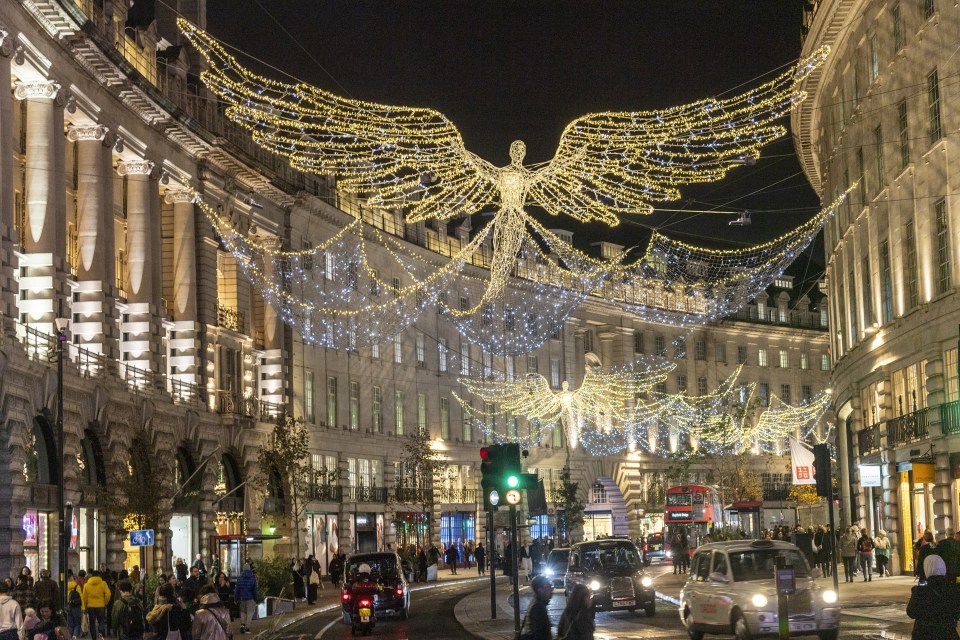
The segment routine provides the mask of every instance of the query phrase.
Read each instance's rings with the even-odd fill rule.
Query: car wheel
[[[349,613],[345,611],[342,611],[342,620],[344,624],[350,625],[351,623],[351,617]]]
[[[734,619],[733,630],[734,634],[737,640],[751,640],[752,638],[747,622],[742,613],[737,612],[735,620]]]
[[[692,629],[693,622],[691,618],[689,607],[685,607],[683,615],[683,623],[687,630],[689,637],[693,640],[703,640],[704,636],[704,632],[700,631],[696,631]]]
[[[647,617],[654,617],[656,611],[656,607],[655,603],[652,603],[644,608],[645,613]]]
[[[829,630],[819,631],[818,634],[819,640],[837,640],[838,636],[838,629]]]
[[[407,620],[409,616],[408,606],[404,606],[400,611],[400,619],[403,620]]]

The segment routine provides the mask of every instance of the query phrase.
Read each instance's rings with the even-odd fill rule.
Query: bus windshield
[[[683,494],[666,494],[667,501],[666,502],[667,506],[690,506],[692,503],[692,494],[688,493]]]

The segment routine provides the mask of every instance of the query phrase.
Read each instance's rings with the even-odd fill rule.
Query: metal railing
[[[473,489],[457,488],[440,488],[438,495],[439,501],[443,503],[456,504],[477,504],[478,494],[477,490]]]
[[[308,492],[308,499],[326,502],[341,502],[342,498],[342,487],[335,485],[312,485]]]
[[[887,427],[888,444],[891,448],[929,438],[929,431],[927,417],[928,408],[923,408],[898,417],[891,420],[886,421]]]
[[[940,405],[941,432],[943,436],[960,433],[960,401],[953,401],[955,402],[945,403]]]
[[[429,497],[424,494],[430,490],[413,487],[396,486],[393,491],[393,499],[399,502],[416,503],[420,503],[425,501],[424,498]]]
[[[881,447],[881,433],[880,424],[874,424],[858,432],[858,446],[860,456],[866,456],[880,451]]]
[[[376,487],[358,486],[358,487],[348,487],[348,494],[350,499],[357,502],[363,502],[384,504],[388,502],[388,492],[386,487]]]

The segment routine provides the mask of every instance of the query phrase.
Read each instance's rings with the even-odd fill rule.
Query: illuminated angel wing
[[[659,360],[653,361],[638,360],[623,367],[611,371],[587,366],[581,386],[575,393],[575,404],[580,411],[593,412],[599,409],[611,411],[624,420],[638,400],[638,395],[646,391],[655,384],[666,379],[668,373],[676,367],[676,363]]]
[[[230,120],[250,132],[255,143],[269,151],[287,157],[294,168],[312,173],[336,175],[341,189],[370,199],[371,205],[405,210],[409,222],[430,218],[443,219],[473,214],[494,200],[496,193],[487,163],[466,150],[459,131],[443,114],[431,109],[381,105],[337,96],[305,83],[289,84],[262,77],[241,66],[219,41],[186,20],[178,19],[178,27],[211,65],[200,78],[227,106],[225,113]]]
[[[760,147],[784,134],[786,129],[775,123],[806,96],[798,84],[823,62],[829,50],[823,48],[787,72],[755,89],[728,99],[706,99],[691,104],[655,111],[593,113],[572,121],[563,132],[557,152],[549,164],[538,172],[538,179],[532,186],[528,196],[553,214],[565,214],[584,222],[600,220],[612,226],[618,225],[618,215],[652,212],[651,202],[675,200],[679,198],[678,186],[722,179],[730,168],[758,157]]]
[[[479,380],[471,378],[461,378],[460,382],[465,389],[486,403],[496,404],[498,411],[525,417],[529,420],[552,421],[559,418],[563,409],[558,393],[551,389],[547,380],[539,374],[529,374],[512,382],[498,380]]]
[[[760,415],[756,429],[758,437],[766,441],[773,441],[791,435],[798,429],[804,437],[807,429],[817,424],[828,408],[831,400],[830,395],[824,393],[817,396],[806,403],[795,405],[786,404],[778,396],[773,396],[772,406]]]

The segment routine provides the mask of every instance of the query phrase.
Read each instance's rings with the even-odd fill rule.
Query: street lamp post
[[[65,488],[65,474],[66,458],[64,448],[63,399],[63,359],[64,343],[67,339],[67,331],[69,324],[69,318],[57,317],[55,321],[57,334],[57,400],[58,476],[58,538],[59,582],[61,607],[66,611],[66,602],[67,588],[66,579],[68,568],[67,558],[68,544],[68,535],[66,519]]]

